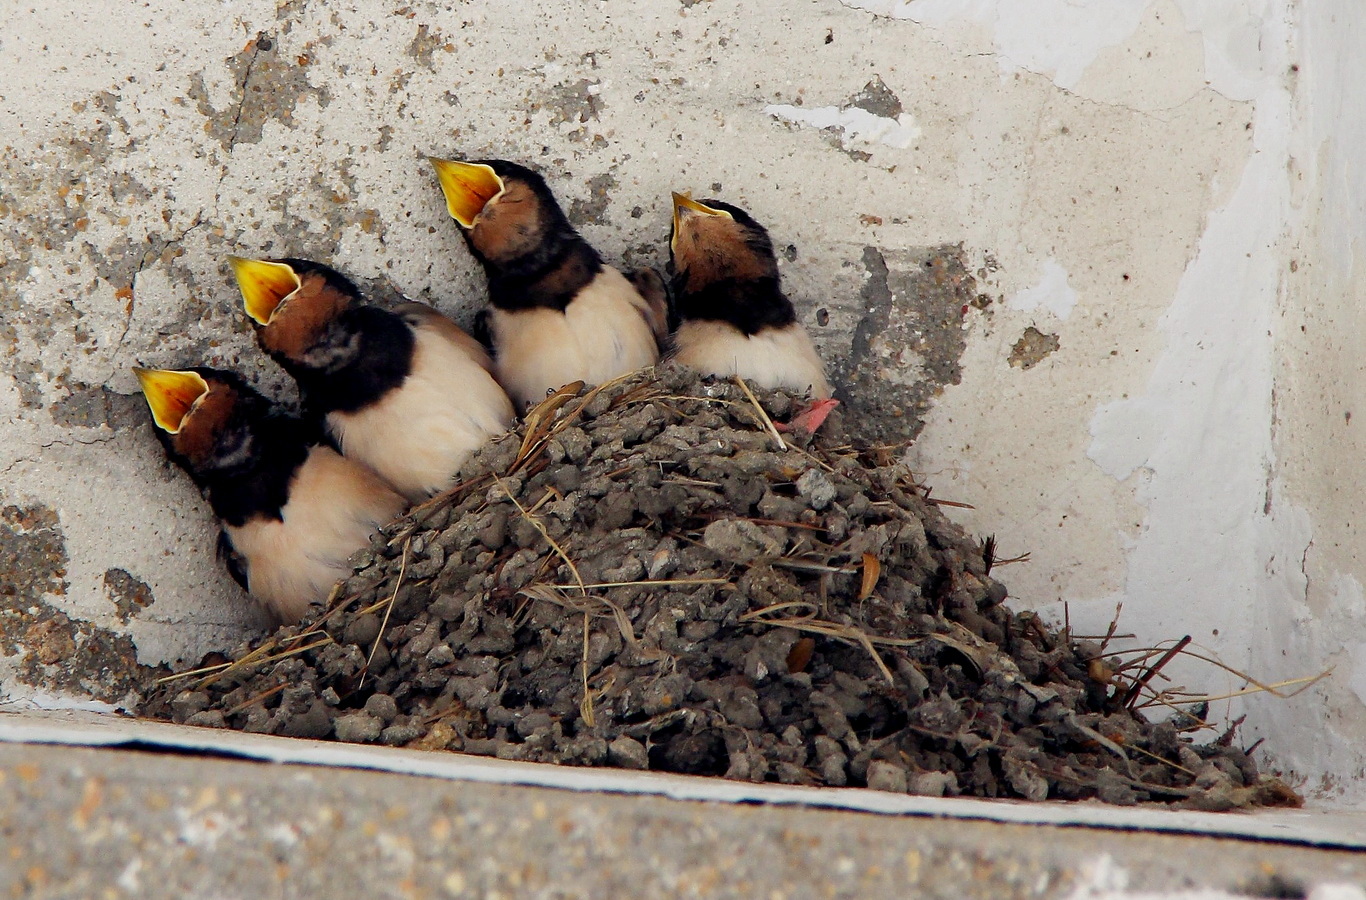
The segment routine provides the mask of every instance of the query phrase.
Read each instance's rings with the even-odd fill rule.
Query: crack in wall
[[[246,65],[245,72],[239,86],[240,98],[234,117],[231,132],[226,149],[226,153],[230,156],[239,138],[242,115],[247,104],[248,96],[247,91],[255,65],[263,48],[261,42],[270,40],[263,34],[258,34],[257,38],[252,42],[253,46],[252,54]]]

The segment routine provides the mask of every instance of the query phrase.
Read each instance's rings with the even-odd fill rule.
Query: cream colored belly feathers
[[[292,477],[287,504],[281,510],[282,520],[256,518],[239,527],[227,526],[226,531],[236,551],[247,559],[249,592],[267,605],[281,622],[298,622],[311,603],[324,603],[334,583],[351,573],[346,563],[350,555],[367,544],[373,532],[402,513],[407,502],[368,469],[344,458],[328,447],[315,446]]]
[[[353,412],[331,412],[326,417],[328,429],[336,438],[346,456],[370,466],[413,503],[451,486],[461,466],[486,442],[509,429],[515,417],[510,402],[488,371],[462,347],[451,342],[437,328],[421,327],[414,330],[415,343],[410,374],[400,386],[369,407]]]
[[[781,389],[802,393],[809,392],[814,399],[825,399],[831,395],[831,387],[824,373],[822,362],[805,330],[796,323],[780,329],[770,328],[748,337],[728,323],[694,319],[683,323],[675,334],[673,360],[706,374],[721,376],[739,375],[752,385],[767,389]]]
[[[626,373],[653,365],[658,359],[658,346],[648,321],[650,311],[647,303],[619,270],[606,267],[582,290],[563,313],[546,308],[510,312],[492,309],[491,324],[497,353],[496,368],[499,380],[521,411],[542,400],[548,393],[576,380],[598,385]]]

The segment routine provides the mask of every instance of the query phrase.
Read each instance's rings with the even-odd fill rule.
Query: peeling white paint
[[[61,710],[82,710],[103,713],[118,713],[122,708],[118,705],[92,699],[54,694],[39,690],[33,690],[21,685],[8,688],[2,705],[8,709],[26,709],[56,711]]]
[[[1068,273],[1055,259],[1049,258],[1042,263],[1040,281],[1032,287],[1023,289],[1010,296],[1006,302],[1009,308],[1026,312],[1033,312],[1043,308],[1061,320],[1067,320],[1077,303],[1078,295],[1068,282]]]
[[[894,19],[908,20],[926,25],[944,26],[959,20],[975,20],[990,27],[1002,72],[1025,70],[1050,76],[1059,87],[1072,89],[1102,50],[1122,43],[1136,31],[1144,11],[1153,0],[840,0],[847,6]]]
[[[765,112],[783,121],[816,128],[835,128],[841,130],[842,142],[846,149],[855,144],[881,144],[897,149],[910,149],[922,133],[911,114],[903,112],[896,119],[876,115],[866,110],[855,107],[844,109],[832,106],[809,108],[786,105],[769,105],[764,108]]]
[[[1158,325],[1168,339],[1145,393],[1100,406],[1092,422],[1089,455],[1105,472],[1121,478],[1140,465],[1152,471],[1153,479],[1137,487],[1137,498],[1147,509],[1143,531],[1130,555],[1124,594],[1138,610],[1146,634],[1192,635],[1219,648],[1235,667],[1251,665],[1260,624],[1230,612],[1253,604],[1259,593],[1265,548],[1295,556],[1284,540],[1296,541],[1301,554],[1308,535],[1270,534],[1278,525],[1264,514],[1267,473],[1274,466],[1271,444],[1272,351],[1271,320],[1279,295],[1280,253],[1290,201],[1284,162],[1289,133],[1289,96],[1282,90],[1264,95],[1256,109],[1257,148],[1230,203],[1210,216],[1196,256],[1179,285],[1173,305]]]
[[[1281,85],[1274,83],[1283,72],[1288,60],[1276,42],[1282,47],[1290,29],[1290,14],[1286,4],[1272,0],[1177,0],[1189,30],[1200,34],[1204,44],[1206,76],[1212,87],[1232,99],[1256,100],[1267,90],[1273,90]]]

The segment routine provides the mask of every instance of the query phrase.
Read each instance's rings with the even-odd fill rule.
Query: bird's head
[[[355,353],[354,340],[337,327],[342,314],[360,299],[359,290],[344,276],[323,264],[297,259],[270,260],[230,257],[230,262],[243,298],[244,306],[255,327],[259,343],[268,353],[288,366],[324,372],[350,360]]]
[[[676,288],[686,291],[696,291],[722,280],[747,281],[778,278],[778,267],[771,240],[766,230],[742,209],[718,200],[698,201],[676,191],[673,195],[673,213],[670,243],[670,265]]]
[[[498,268],[538,253],[558,236],[575,233],[543,177],[525,166],[503,160],[459,161],[431,157],[451,216],[459,224],[471,250],[485,265]]]
[[[269,403],[235,373],[204,367],[182,370],[134,368],[160,438],[174,459],[194,475],[205,476],[242,467],[251,461],[256,449],[256,424],[268,411]]]

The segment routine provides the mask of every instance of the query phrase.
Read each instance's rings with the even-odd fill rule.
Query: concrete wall
[[[768,224],[783,255],[786,283],[856,407],[912,414],[892,433],[919,434],[910,459],[939,496],[973,504],[961,521],[1032,561],[1002,571],[1018,602],[1102,632],[1122,599],[1121,627],[1148,643],[1187,634],[1234,666],[1271,679],[1335,668],[1333,677],[1295,700],[1219,705],[1215,713],[1241,714],[1283,764],[1339,799],[1361,798],[1366,599],[1352,525],[1366,498],[1350,476],[1363,425],[1350,419],[1359,357],[1354,272],[1366,187],[1352,154],[1366,136],[1366,109],[1356,97],[1366,17],[1350,0],[1025,0],[643,0],[430,3],[162,2],[112,16],[73,2],[10,7],[0,49],[0,373],[0,563],[17,574],[0,604],[0,672],[10,696],[120,698],[128,665],[191,657],[250,633],[261,621],[214,565],[206,509],[185,478],[165,465],[144,421],[128,365],[209,362],[237,366],[268,387],[288,390],[251,342],[223,257],[229,251],[327,258],[381,293],[403,292],[466,318],[481,301],[479,283],[422,158],[428,152],[523,159],[544,168],[582,230],[612,259],[662,264],[671,188],[733,199]],[[1193,689],[1237,689],[1238,680],[1194,662],[1171,671]]]

